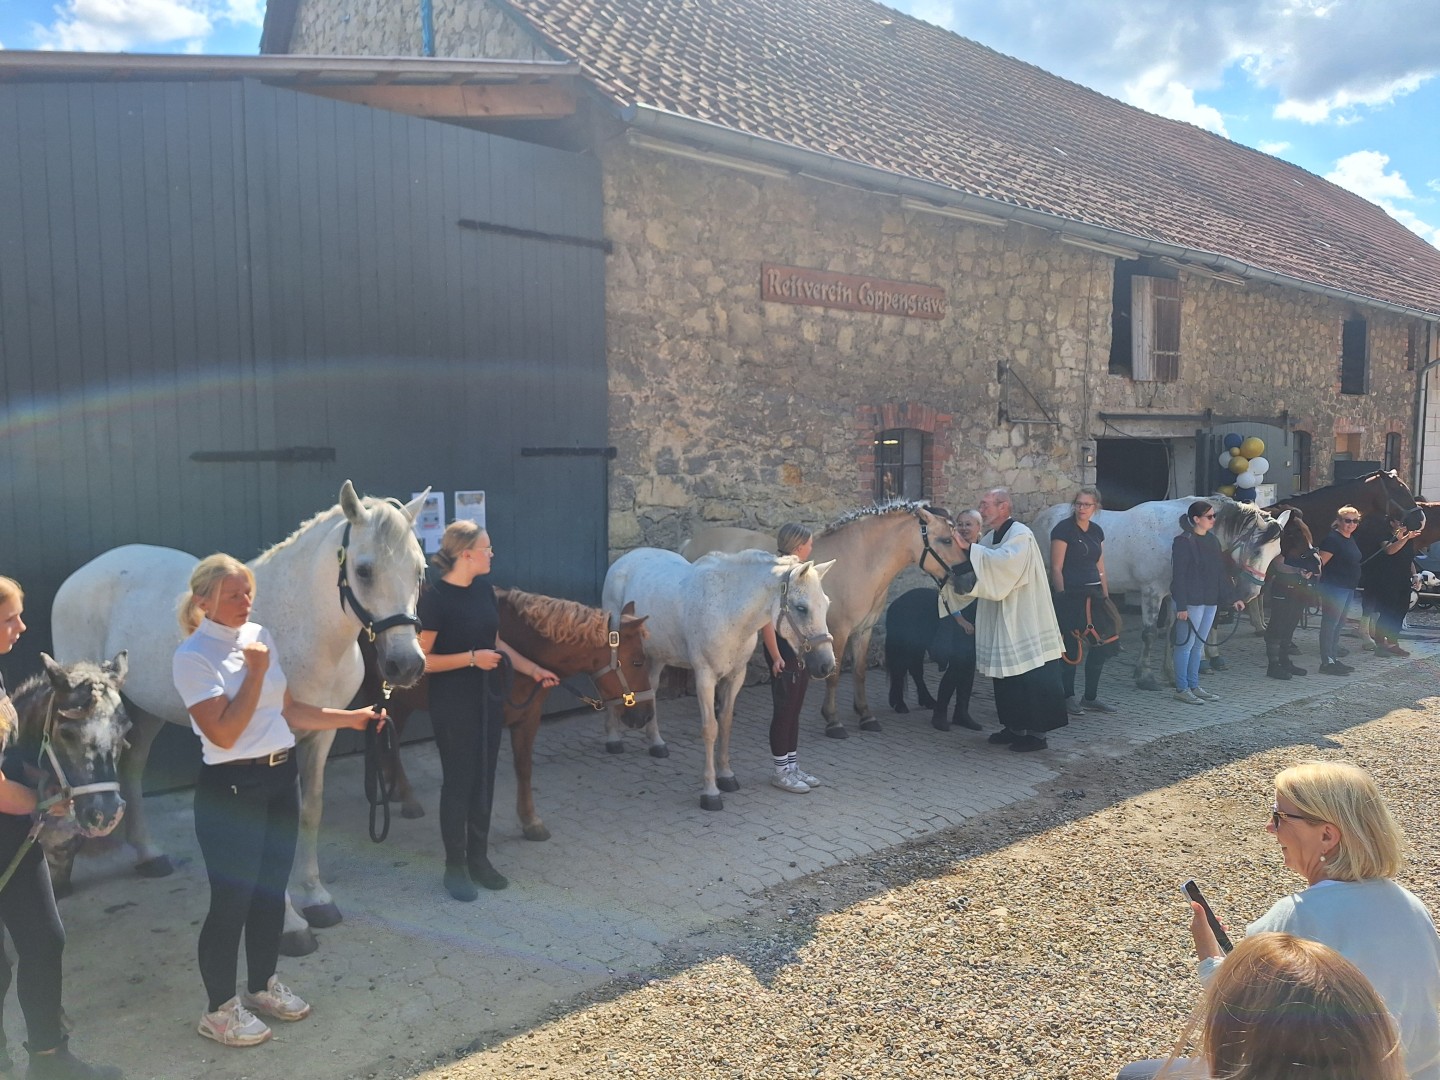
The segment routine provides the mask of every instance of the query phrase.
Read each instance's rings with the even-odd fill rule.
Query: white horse
[[[817,560],[839,560],[840,570],[827,581],[826,592],[832,601],[827,618],[838,659],[850,654],[854,687],[853,704],[862,731],[882,730],[868,704],[866,684],[870,638],[884,608],[890,584],[903,570],[912,565],[940,580],[958,558],[951,525],[920,502],[897,502],[853,510],[815,534],[811,555]],[[681,547],[681,554],[692,561],[709,552],[736,552],[748,549],[774,550],[774,535],[737,527],[711,527],[699,531]],[[826,724],[825,735],[834,738],[848,738],[848,731],[838,716],[837,693],[841,674],[838,663],[827,682],[822,714]]]
[[[834,563],[818,564],[756,550],[730,555],[710,555],[692,564],[675,552],[640,547],[614,562],[605,579],[602,606],[616,616],[631,602],[648,616],[646,650],[651,686],[656,686],[666,665],[693,670],[705,744],[705,766],[701,805],[706,811],[723,809],[721,793],[740,789],[729,762],[729,740],[735,703],[758,633],[768,621],[794,646],[812,677],[825,678],[835,668],[835,652],[825,623],[829,603],[820,581]],[[619,742],[621,732],[614,712],[606,717],[607,743]],[[654,716],[645,726],[652,748],[663,745]],[[716,758],[717,733],[719,740],[718,770]]]
[[[364,670],[356,637],[363,628],[373,630],[384,679],[396,685],[411,685],[423,674],[424,658],[418,644],[416,606],[424,559],[411,527],[425,496],[406,506],[387,500],[359,497],[348,480],[341,489],[339,505],[318,514],[249,564],[258,582],[253,618],[270,629],[294,697],[321,706],[346,707],[360,686]],[[172,657],[182,638],[175,612],[197,558],[175,549],[131,544],[103,553],[64,581],[53,605],[53,636],[57,656],[67,663],[129,650],[131,664],[124,694],[134,706],[130,749],[121,759],[121,791],[130,809],[125,818],[127,841],[135,848],[141,875],[155,878],[173,872],[169,858],[151,842],[143,810],[141,782],[149,750],[164,721],[189,726],[189,717],[172,680]],[[283,951],[302,956],[317,946],[311,926],[334,926],[342,916],[319,876],[317,847],[323,797],[323,769],[334,739],[333,730],[302,735],[299,740],[302,787],[300,839],[290,893],[287,906]]]
[[[1134,671],[1137,688],[1160,689],[1161,684],[1152,670],[1152,652],[1164,603],[1170,592],[1172,543],[1181,530],[1180,520],[1195,498],[1147,502],[1126,511],[1098,510],[1092,520],[1105,531],[1104,553],[1109,591],[1139,597],[1142,616],[1142,650]],[[1253,503],[1240,503],[1222,496],[1207,496],[1204,500],[1215,507],[1217,514],[1214,530],[1247,603],[1259,593],[1270,561],[1280,552],[1280,538],[1290,516],[1287,512],[1274,519]],[[1069,503],[1052,506],[1037,515],[1031,527],[1048,555],[1050,530],[1074,511]],[[1169,651],[1164,649],[1164,663],[1169,661]]]

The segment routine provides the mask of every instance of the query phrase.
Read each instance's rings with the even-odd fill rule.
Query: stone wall
[[[384,0],[300,0],[290,50],[294,54],[364,56],[417,56],[422,54],[422,36],[419,0],[396,3]],[[444,57],[531,60],[555,60],[505,14],[484,0],[434,0],[433,17],[436,55]]]

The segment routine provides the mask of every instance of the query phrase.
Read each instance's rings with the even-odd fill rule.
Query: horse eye
[[[631,662],[633,667],[639,668],[644,667],[645,663],[643,659],[637,659]]]
[[[807,604],[803,603],[796,603],[796,612],[802,615],[808,614],[809,609]]]
[[[950,537],[940,537],[940,544],[948,546],[953,545],[953,539]]]
[[[357,577],[364,582],[369,582],[373,580],[374,574],[373,568],[368,564],[362,564],[357,567]]]

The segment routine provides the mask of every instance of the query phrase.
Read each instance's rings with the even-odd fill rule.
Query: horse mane
[[[15,737],[22,735],[27,722],[31,717],[39,714],[35,708],[36,703],[55,691],[48,676],[43,671],[25,678],[10,697],[19,718],[13,730],[4,726],[4,719],[0,716],[0,752],[8,749]],[[74,676],[80,676],[92,682],[110,682],[106,671],[97,663],[87,659],[64,665],[67,672]]]
[[[535,594],[512,588],[500,591],[520,619],[528,624],[540,636],[560,645],[593,645],[606,640],[609,628],[607,612],[574,601]]]
[[[372,511],[370,524],[375,530],[377,544],[387,553],[401,550],[415,535],[402,507],[398,509],[394,500],[365,495],[360,501],[367,510]],[[343,516],[342,508],[337,504],[315,514],[301,523],[289,536],[268,548],[256,558],[254,565],[266,563],[283,550],[297,542],[300,536],[312,528]]]
[[[830,535],[857,521],[870,517],[884,516],[900,513],[916,515],[919,510],[930,511],[929,500],[904,500],[898,499],[886,502],[858,508],[849,511],[821,529],[819,535]]]

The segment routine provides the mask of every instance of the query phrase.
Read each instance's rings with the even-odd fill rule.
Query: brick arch
[[[921,402],[897,402],[878,405],[860,405],[854,409],[854,456],[858,482],[857,493],[861,503],[875,501],[875,462],[874,442],[877,435],[890,429],[905,428],[922,431],[931,436],[924,466],[924,489],[938,500],[948,489],[948,467],[952,452],[950,434],[954,417]]]

